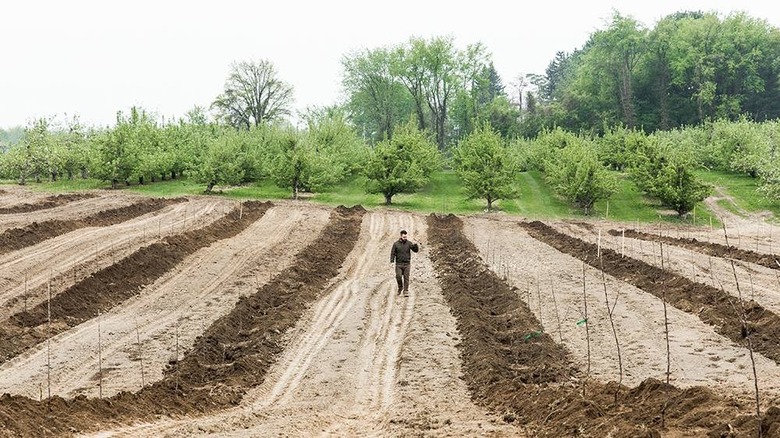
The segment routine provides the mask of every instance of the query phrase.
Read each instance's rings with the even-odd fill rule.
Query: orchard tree
[[[148,114],[139,108],[132,107],[129,117],[124,116],[121,111],[117,113],[117,122],[114,128],[102,132],[95,138],[98,158],[94,173],[94,177],[111,182],[113,189],[121,182],[128,184],[130,179],[139,168],[140,151],[138,137],[139,133],[146,130],[145,126],[152,123]]]
[[[545,177],[552,188],[560,195],[583,210],[586,215],[590,213],[593,206],[597,201],[609,198],[616,190],[617,184],[613,175],[607,171],[599,160],[595,148],[587,143],[583,138],[579,141],[570,144],[556,153],[545,166]]]
[[[4,159],[7,172],[17,178],[20,185],[25,185],[28,179],[33,176],[39,181],[42,174],[48,172],[47,158],[52,142],[52,136],[49,130],[49,120],[42,118],[34,122],[24,130],[24,135],[21,142],[18,143],[7,152]]]
[[[441,167],[441,158],[436,145],[421,131],[411,121],[406,125],[396,127],[392,139],[380,142],[370,152],[364,173],[367,178],[366,192],[370,194],[383,194],[386,205],[391,205],[393,196],[400,193],[414,193],[428,182],[432,173]]]
[[[248,129],[252,126],[257,126],[262,123],[279,119],[289,114],[293,96],[293,87],[280,79],[274,66],[268,59],[258,61],[243,61],[232,64],[230,73],[224,87],[224,92],[218,96],[212,104],[212,108],[216,110],[219,119],[234,127]]]
[[[631,171],[633,178],[636,182],[638,187],[648,194],[660,200],[663,205],[675,210],[680,217],[691,211],[696,203],[702,201],[711,191],[711,187],[700,181],[693,172],[696,167],[696,162],[691,152],[683,150],[674,150],[668,145],[652,144],[638,154],[636,164]]]
[[[308,134],[316,149],[326,154],[333,159],[344,172],[345,177],[359,174],[362,170],[367,158],[368,148],[365,142],[357,134],[348,121],[345,113],[341,108],[332,107],[328,108],[310,108],[305,116],[308,126]]]
[[[205,192],[210,194],[216,185],[234,185],[240,183],[244,177],[243,163],[245,159],[246,152],[243,143],[242,134],[234,131],[226,131],[220,136],[210,141],[204,156],[195,174],[197,181],[207,185]]]
[[[517,197],[517,193],[514,187],[514,166],[511,159],[512,155],[504,144],[500,134],[492,129],[490,123],[484,123],[465,138],[454,148],[453,153],[456,169],[464,185],[469,198],[474,199],[478,198],[487,200],[487,210],[491,211],[494,201],[501,199],[511,199]]]
[[[270,175],[279,187],[292,189],[293,200],[298,198],[301,191],[316,191],[333,184],[343,179],[346,172],[345,168],[326,150],[317,148],[313,138],[306,132],[299,132],[291,127],[281,131],[275,143],[273,155],[274,157],[270,163]]]

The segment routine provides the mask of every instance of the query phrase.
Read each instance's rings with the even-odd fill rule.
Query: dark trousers
[[[409,281],[410,273],[410,264],[406,263],[397,263],[395,269],[396,278],[398,286],[398,292],[401,293],[401,291],[408,292]]]

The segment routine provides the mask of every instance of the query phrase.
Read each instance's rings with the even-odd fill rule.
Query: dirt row
[[[476,401],[504,414],[505,420],[519,423],[531,436],[612,436],[617,437],[660,436],[661,431],[688,434],[692,433],[713,436],[741,436],[728,434],[729,430],[755,431],[757,424],[750,415],[740,416],[741,412],[731,400],[725,400],[706,388],[696,387],[682,390],[653,379],[647,379],[635,388],[584,380],[582,374],[570,369],[565,350],[540,331],[533,332],[533,327],[542,327],[524,303],[517,298],[517,292],[497,277],[480,262],[476,247],[463,235],[460,220],[453,217],[442,218],[430,217],[429,224],[431,239],[433,260],[448,301],[458,319],[458,326],[464,338],[461,344],[466,379]],[[763,417],[763,436],[780,436],[780,411],[773,407]],[[540,379],[545,383],[527,383],[527,376],[547,376],[551,368],[560,370],[553,379]],[[512,344],[535,353],[528,358],[513,351]],[[548,361],[534,360],[548,356]]]
[[[50,299],[35,306],[27,311],[16,314],[0,324],[0,335],[5,341],[0,347],[0,361],[5,361],[14,356],[56,334],[65,331],[110,309],[139,292],[144,285],[151,283],[180,262],[188,255],[214,242],[237,234],[260,217],[271,207],[271,203],[246,202],[240,210],[236,209],[229,214],[204,228],[166,237],[161,241],[141,248],[124,259],[93,274]]]
[[[145,199],[127,206],[106,210],[80,219],[66,220],[60,220],[56,219],[33,223],[25,227],[9,229],[0,234],[0,255],[30,246],[51,238],[85,227],[100,227],[114,225],[145,214],[159,210],[174,203],[187,201],[183,198],[173,199]]]
[[[83,397],[67,400],[59,397],[37,402],[26,397],[6,395],[0,397],[0,435],[14,436],[69,435],[82,431],[104,427],[108,424],[123,424],[135,420],[150,420],[166,415],[213,411],[236,405],[246,391],[261,383],[270,365],[282,350],[284,331],[294,324],[308,304],[318,296],[331,277],[335,275],[356,241],[343,236],[357,236],[365,209],[358,207],[351,209],[340,207],[331,212],[331,220],[315,241],[300,252],[293,264],[251,295],[240,299],[232,311],[212,324],[179,362],[171,362],[164,378],[136,393],[120,393],[108,399],[90,399]]]
[[[531,236],[565,253],[578,258],[596,268],[603,268],[606,273],[620,279],[660,298],[664,296],[670,304],[684,311],[697,315],[702,321],[715,327],[717,332],[739,344],[745,345],[745,337],[750,335],[754,350],[780,364],[780,316],[766,309],[754,301],[736,298],[722,290],[709,285],[692,281],[686,278],[636,259],[622,256],[617,252],[610,249],[601,248],[601,258],[597,258],[598,246],[559,232],[548,225],[535,221],[520,224]],[[747,325],[743,326],[743,315]]]
[[[62,205],[75,201],[92,198],[97,196],[91,193],[74,193],[70,194],[60,194],[47,197],[40,201],[32,203],[25,203],[8,207],[4,207],[0,208],[0,214],[8,214],[23,213],[53,208]]]
[[[625,237],[666,243],[697,251],[710,256],[733,259],[757,264],[772,269],[780,269],[780,260],[774,254],[764,254],[750,250],[742,249],[729,245],[701,241],[694,238],[672,237],[672,236],[652,234],[631,229],[623,230],[608,230],[610,235],[617,236],[622,236],[625,232]]]

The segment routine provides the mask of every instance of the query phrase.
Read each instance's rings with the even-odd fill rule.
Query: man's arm
[[[414,252],[418,252],[419,248],[418,244],[417,243],[413,243],[410,245],[410,249]]]
[[[395,242],[394,242],[391,248],[390,257],[390,263],[394,263],[396,258],[396,246]]]

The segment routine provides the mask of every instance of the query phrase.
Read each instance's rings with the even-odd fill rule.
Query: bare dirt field
[[[146,200],[117,191],[93,191],[87,196],[49,197],[8,186],[0,195],[0,232],[28,240],[9,239],[0,255],[0,436],[515,436],[670,436],[780,436],[780,267],[772,267],[770,227],[758,217],[725,216],[728,232],[708,227],[672,229],[597,221],[533,222],[500,214],[438,217],[397,211],[318,206],[304,202],[244,203],[209,197],[156,201],[153,207],[120,217],[119,210]],[[398,296],[388,250],[402,228],[422,247],[413,262],[410,296]],[[53,234],[32,223],[69,224]],[[756,387],[761,418],[756,420]]]

